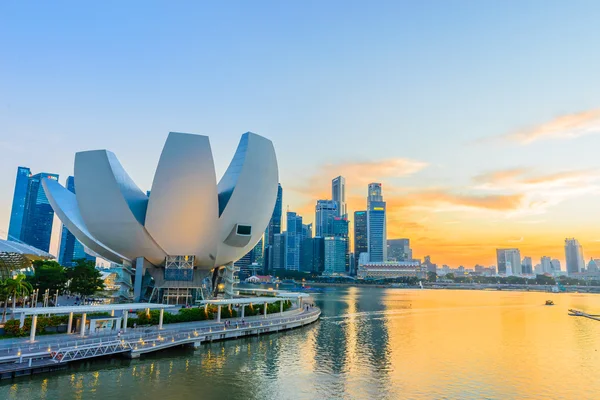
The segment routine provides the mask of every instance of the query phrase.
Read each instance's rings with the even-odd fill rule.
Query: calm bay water
[[[458,399],[596,399],[600,397],[600,351],[600,322],[566,315],[569,307],[600,314],[600,295],[483,291],[411,290],[349,287],[330,289],[313,297],[323,311],[322,320],[314,325],[290,332],[254,338],[208,344],[198,350],[173,350],[137,360],[100,360],[72,367],[67,371],[0,383],[0,399],[146,399],[332,399],[435,399],[439,398]],[[543,306],[546,299],[554,299],[555,306]]]

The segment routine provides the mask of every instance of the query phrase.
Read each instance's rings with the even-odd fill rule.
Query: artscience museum
[[[224,287],[225,297],[232,297],[234,263],[254,247],[262,236],[272,214],[276,201],[278,182],[278,165],[273,145],[270,140],[250,132],[243,134],[233,158],[218,184],[208,136],[170,132],[159,160],[149,196],[143,192],[130,177],[112,152],[105,150],[79,151],[74,158],[75,195],[55,181],[44,179],[43,186],[52,207],[62,222],[88,249],[104,259],[123,265],[124,271],[130,271],[133,283],[135,300],[184,304],[191,304],[198,300],[216,297],[219,287]]]

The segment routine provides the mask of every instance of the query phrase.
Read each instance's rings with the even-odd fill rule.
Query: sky
[[[61,184],[73,173],[74,153],[81,150],[106,149],[113,151],[142,190],[149,190],[162,148],[169,130],[209,135],[219,177],[227,168],[242,133],[251,131],[272,139],[277,153],[284,208],[300,213],[308,223],[313,220],[316,199],[330,197],[330,180],[339,175],[346,177],[349,212],[365,209],[368,182],[381,182],[388,210],[388,238],[410,237],[415,257],[431,256],[434,263],[468,267],[495,264],[495,248],[517,247],[536,264],[543,255],[559,258],[564,265],[564,238],[576,237],[583,246],[585,258],[600,257],[600,89],[600,3],[595,1],[328,1],[206,1],[0,2],[0,236],[7,231],[17,165],[60,174]],[[56,251],[58,222],[51,249]]]

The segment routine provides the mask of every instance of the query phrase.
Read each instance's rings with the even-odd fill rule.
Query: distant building
[[[359,258],[361,253],[368,253],[367,226],[367,211],[354,211],[354,246],[355,268],[358,267]]]
[[[527,275],[533,274],[533,270],[532,261],[531,257],[524,257],[521,265],[522,274]]]
[[[551,258],[546,256],[542,256],[540,260],[541,269],[541,273],[544,274],[552,274],[553,272],[552,264],[551,262]]]
[[[42,179],[47,178],[53,180],[58,181],[58,174],[41,173],[30,176],[28,184],[21,234],[21,240],[25,243],[44,251],[49,252],[51,238],[54,212],[47,198],[44,190],[42,186]]]
[[[587,269],[586,269],[588,273],[594,273],[599,271],[598,265],[594,259],[590,259],[589,263],[588,261]]]
[[[496,249],[497,257],[497,267],[499,275],[522,275],[521,264],[521,258],[519,249],[512,248],[510,249]],[[510,271],[507,270],[507,268],[510,264]]]
[[[337,203],[337,217],[347,217],[347,211],[345,191],[345,177],[339,176],[332,180],[332,200]]]
[[[286,256],[285,269],[287,270],[300,271],[301,243],[303,239],[303,230],[302,217],[294,212],[287,211],[286,248]]]
[[[29,183],[29,178],[31,174],[29,167],[17,167],[17,172],[13,197],[11,213],[7,240],[20,241],[21,239],[23,219],[24,219],[25,205]]]
[[[346,269],[347,237],[337,236],[324,237],[324,256],[325,260],[324,265],[324,275],[346,275]]]
[[[561,274],[561,264],[559,260],[557,259],[552,259],[551,263],[552,269],[552,273],[557,276]]]
[[[317,200],[315,211],[315,236],[327,237],[333,235],[333,223],[334,219],[338,214],[337,207],[337,203],[332,200]]]
[[[61,237],[60,237],[58,261],[62,266],[69,267],[75,266],[76,262],[75,261],[79,259],[83,259],[96,262],[96,256],[86,253],[83,244],[78,240],[75,237],[63,224],[61,228]],[[66,183],[66,189],[75,194],[74,176],[68,176]]]
[[[400,262],[394,262],[374,263],[370,262],[359,267],[357,273],[357,277],[361,279],[391,279],[405,277],[409,277],[426,278],[426,271],[421,266],[419,261],[402,261]]]
[[[400,239],[393,239],[387,240],[387,244],[388,260],[393,261],[409,261],[413,259],[412,255],[412,251],[410,247],[410,239],[406,238]]]
[[[276,201],[272,216],[267,227],[265,234],[265,245],[272,245],[274,240],[274,235],[281,233],[282,206],[282,189],[281,184],[278,184],[278,188]]]
[[[381,183],[370,183],[368,186],[367,209],[367,233],[369,260],[373,263],[383,262],[387,261],[387,245],[386,222],[386,204],[383,200]]]
[[[424,261],[422,265],[426,272],[432,272],[436,273],[437,271],[437,265],[431,262],[430,256],[428,254],[426,257],[425,255]]]
[[[286,232],[281,233],[274,235],[273,243],[270,256],[272,259],[272,267],[274,270],[281,269],[286,269]]]
[[[565,241],[565,251],[567,275],[576,274],[583,271],[585,265],[584,262],[582,247],[576,238],[566,238]]]

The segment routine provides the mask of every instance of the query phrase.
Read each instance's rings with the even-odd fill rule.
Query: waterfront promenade
[[[128,329],[127,333],[120,335],[115,333],[102,335],[89,334],[83,337],[65,334],[41,336],[33,343],[24,338],[3,339],[0,343],[0,377],[7,378],[14,376],[13,371],[36,372],[36,363],[39,370],[58,367],[68,362],[96,357],[121,354],[127,357],[136,358],[142,354],[182,345],[191,345],[197,347],[206,342],[265,334],[300,327],[317,321],[321,312],[319,308],[301,307],[279,313],[241,318],[227,319],[228,323],[213,320],[184,323],[165,324],[161,330],[157,326],[139,327],[135,329]]]

